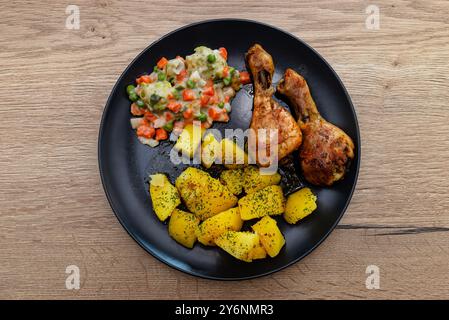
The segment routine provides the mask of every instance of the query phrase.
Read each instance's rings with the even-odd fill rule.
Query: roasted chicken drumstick
[[[258,129],[263,129],[277,131],[278,136],[277,155],[277,160],[280,160],[292,152],[300,146],[302,138],[301,131],[297,123],[288,110],[277,103],[272,97],[275,89],[271,86],[274,69],[274,64],[271,55],[266,52],[259,44],[255,44],[250,48],[246,54],[246,61],[252,75],[254,86],[254,102],[252,118],[250,128],[253,129],[252,134],[254,134],[257,147],[249,151],[251,156],[254,156],[260,166],[268,166],[273,159],[270,158],[271,139],[268,133],[264,137]],[[255,152],[263,147],[266,151]]]
[[[295,112],[303,135],[303,141],[300,150],[300,160],[303,173],[307,181],[313,184],[323,186],[330,186],[335,182],[343,178],[354,156],[354,146],[353,142],[349,136],[339,128],[325,120],[320,114],[311,95],[308,85],[303,77],[291,69],[287,69],[282,80],[280,82],[277,87],[278,92],[282,94],[290,101],[290,105]]]

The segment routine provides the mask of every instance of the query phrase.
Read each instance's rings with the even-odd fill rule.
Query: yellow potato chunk
[[[249,194],[243,197],[238,201],[240,212],[241,218],[244,220],[249,220],[269,215],[279,215],[283,213],[284,209],[285,201],[281,187],[277,185],[272,185],[265,188],[256,192]]]
[[[250,253],[249,255],[250,259],[254,260],[258,259],[262,259],[266,258],[267,254],[267,253],[263,246],[259,244],[259,245],[254,248]]]
[[[234,206],[237,204],[237,198],[229,191],[227,187],[221,184],[219,180],[212,177],[207,173],[199,169],[189,167],[177,178],[175,184],[184,202],[189,210],[202,220],[209,218]]]
[[[317,198],[312,192],[309,188],[303,188],[289,196],[286,203],[286,207],[284,215],[284,219],[289,223],[293,225],[313,212],[317,207],[316,200]]]
[[[163,174],[156,174],[150,176],[150,194],[154,211],[157,216],[161,221],[165,221],[171,214],[174,209],[181,203],[180,197],[176,188],[170,182],[167,177]]]
[[[239,195],[242,191],[243,187],[243,170],[241,169],[233,169],[231,170],[224,170],[220,175],[220,180],[223,184],[227,186],[230,191],[235,195]]]
[[[219,236],[215,241],[218,246],[236,258],[243,261],[247,262],[251,262],[254,258],[253,256],[254,254],[253,250],[260,245],[259,241],[259,237],[257,234],[249,232],[245,232],[227,231]]]
[[[215,246],[215,239],[219,237],[223,233],[230,230],[234,231],[238,231],[241,229],[243,222],[240,216],[238,208],[232,208],[211,217],[207,219],[203,222],[200,225],[197,233],[198,241],[203,244],[209,246]]]
[[[168,229],[169,235],[175,240],[179,243],[188,248],[192,248],[197,238],[196,234],[200,220],[196,216],[191,213],[187,212],[177,209],[175,209],[172,214],[169,222]]]
[[[242,167],[248,164],[248,157],[247,153],[234,142],[229,139],[225,138],[221,140],[222,149],[221,150],[221,160],[225,167],[229,169],[234,169]]]
[[[244,190],[248,194],[255,192],[264,188],[268,186],[273,185],[279,184],[281,179],[281,175],[277,172],[273,174],[261,174],[259,168],[255,166],[249,166],[244,168],[243,180]]]
[[[270,257],[274,257],[278,255],[279,252],[284,245],[285,244],[285,240],[279,228],[278,228],[276,220],[268,216],[265,216],[258,222],[252,226],[252,229],[259,235],[262,245]]]
[[[187,124],[184,128],[179,137],[175,145],[174,144],[174,149],[191,158],[193,157],[200,143],[205,130],[205,129],[198,125],[191,124]]]
[[[215,137],[212,133],[208,133],[204,137],[201,149],[201,159],[202,165],[206,168],[210,168],[217,158],[218,157],[220,157],[221,151],[221,146],[220,142],[217,141]]]

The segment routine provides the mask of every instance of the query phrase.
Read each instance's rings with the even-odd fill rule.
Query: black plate
[[[355,112],[349,96],[335,72],[319,54],[301,40],[279,29],[253,21],[224,19],[196,23],[174,31],[147,47],[125,70],[114,87],[105,107],[99,134],[99,164],[102,181],[108,200],[119,221],[132,237],[149,253],[168,265],[192,275],[213,279],[230,280],[247,279],[269,274],[282,269],[306,256],[324,240],[338,223],[350,201],[356,183],[360,160],[360,137]],[[200,45],[216,48],[223,46],[227,48],[229,64],[240,69],[245,68],[244,53],[253,43],[260,43],[274,58],[276,70],[274,82],[278,82],[287,66],[297,70],[306,78],[318,107],[323,116],[341,128],[354,140],[356,147],[356,157],[345,179],[330,188],[311,187],[318,197],[318,210],[297,225],[289,225],[280,218],[278,223],[286,239],[286,245],[277,257],[246,263],[235,259],[220,249],[196,244],[192,251],[176,243],[168,234],[166,224],[160,222],[153,212],[147,184],[148,174],[155,172],[166,172],[173,181],[185,167],[175,167],[169,161],[168,153],[173,144],[164,142],[156,148],[151,148],[140,143],[130,125],[129,103],[125,88],[140,75],[150,71],[160,57],[192,54],[194,48]],[[251,84],[239,91],[232,103],[231,121],[227,124],[215,124],[213,128],[247,128],[250,124],[252,103]]]

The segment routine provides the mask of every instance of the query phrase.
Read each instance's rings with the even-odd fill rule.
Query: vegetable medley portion
[[[227,52],[225,48],[221,48],[213,50],[204,46],[200,46],[195,49],[193,54],[189,55],[184,58],[179,56],[169,60],[163,57],[159,60],[151,73],[147,75],[143,75],[136,79],[136,85],[130,85],[126,88],[129,98],[132,102],[131,107],[132,118],[131,125],[136,131],[138,137],[141,142],[153,147],[158,145],[159,141],[168,139],[170,134],[170,140],[175,141],[186,125],[191,124],[194,120],[201,121],[202,128],[209,128],[214,121],[225,122],[229,121],[229,114],[231,110],[230,101],[243,84],[251,83],[248,71],[239,71],[227,65]]]

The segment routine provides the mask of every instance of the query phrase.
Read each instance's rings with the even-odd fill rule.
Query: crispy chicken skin
[[[302,170],[306,180],[313,184],[323,186],[330,186],[335,182],[343,178],[354,156],[354,146],[353,142],[349,136],[339,128],[325,120],[320,114],[311,95],[308,85],[303,77],[291,69],[287,69],[282,80],[280,82],[277,87],[278,92],[285,96],[290,102],[290,106],[294,110],[303,135],[303,142],[300,149],[300,158]]]
[[[258,147],[249,150],[251,156],[255,158],[260,166],[268,166],[274,159],[270,157],[271,138],[269,134],[262,136],[258,129],[267,129],[277,130],[278,136],[278,146],[277,160],[280,160],[292,152],[300,146],[302,139],[301,131],[297,123],[290,113],[283,107],[276,102],[272,97],[274,90],[272,86],[272,77],[274,73],[274,64],[272,58],[259,44],[255,44],[250,48],[246,54],[246,61],[252,75],[254,86],[254,104],[252,118],[250,128],[253,129],[252,134],[255,135],[256,146],[262,147],[266,147],[266,152],[256,152]],[[264,142],[260,141],[262,139],[266,140]]]

